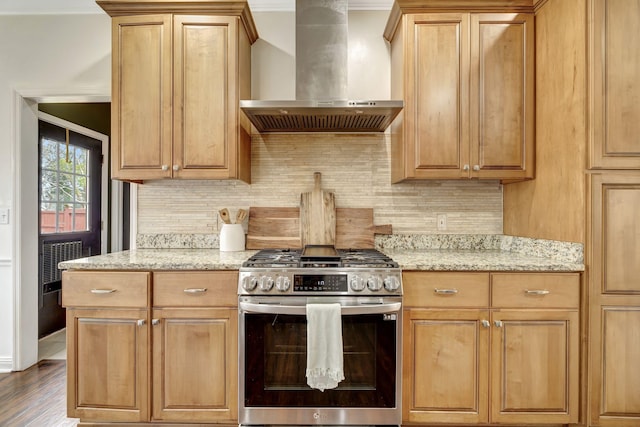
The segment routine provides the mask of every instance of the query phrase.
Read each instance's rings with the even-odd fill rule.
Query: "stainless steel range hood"
[[[391,123],[403,107],[403,101],[383,100],[347,100],[347,57],[348,53],[347,0],[296,0],[296,100],[240,100],[240,107],[259,132],[383,132]]]

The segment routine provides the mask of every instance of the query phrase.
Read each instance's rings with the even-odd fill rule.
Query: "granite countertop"
[[[585,267],[582,263],[524,254],[509,251],[499,250],[422,249],[413,250],[403,249],[389,249],[383,251],[398,263],[403,270],[444,271],[549,271],[566,272],[583,271]]]
[[[125,251],[61,262],[58,267],[62,269],[97,270],[238,270],[244,261],[254,254],[255,250],[231,252],[222,252],[217,249],[134,249],[136,250]]]
[[[451,247],[441,246],[437,248],[419,246],[411,248],[395,244],[378,248],[397,262],[403,270],[446,271],[552,271],[563,272],[584,271],[584,264],[580,258],[561,256],[556,256],[554,251],[535,251],[521,252],[512,246],[502,248],[491,245],[485,247],[474,246],[461,248],[457,245]],[[201,249],[177,249],[138,249],[66,261],[59,264],[60,269],[103,270],[238,270],[243,262],[257,251],[252,250],[233,252],[222,252],[215,248]]]

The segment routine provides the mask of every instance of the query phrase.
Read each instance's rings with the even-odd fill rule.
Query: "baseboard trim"
[[[0,357],[0,373],[7,373],[12,371],[13,367],[13,362],[12,358],[4,357]]]

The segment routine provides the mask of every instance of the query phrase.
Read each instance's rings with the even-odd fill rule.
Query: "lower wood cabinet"
[[[405,297],[403,348],[403,422],[424,424],[437,423],[469,424],[486,423],[521,425],[526,424],[557,424],[578,422],[579,394],[579,306],[580,274],[535,273],[531,274],[489,273],[452,273],[404,272]]]
[[[103,424],[113,422],[169,422],[237,425],[237,271],[205,272],[146,272],[68,271],[63,273],[63,303],[67,308],[68,366],[68,416],[90,422],[99,421]]]

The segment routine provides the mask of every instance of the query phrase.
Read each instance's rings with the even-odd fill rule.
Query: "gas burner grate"
[[[264,249],[255,254],[243,263],[243,267],[283,268],[294,268],[299,266],[300,254],[300,250],[280,249]]]
[[[381,252],[375,249],[348,249],[344,250],[339,250],[343,267],[368,268],[397,268],[398,264]]]

